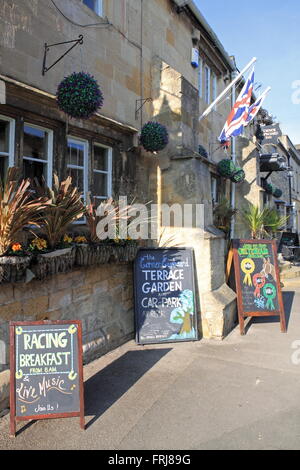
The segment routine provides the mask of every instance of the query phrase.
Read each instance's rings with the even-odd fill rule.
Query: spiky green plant
[[[253,239],[262,238],[265,233],[264,225],[265,221],[267,215],[269,210],[268,208],[260,209],[259,206],[249,203],[247,209],[244,209],[240,212],[242,220],[250,232]]]
[[[227,234],[230,230],[231,221],[233,216],[238,212],[237,209],[231,207],[229,200],[225,197],[221,199],[221,200],[214,208],[213,212],[214,220],[214,225],[225,232]]]
[[[289,218],[289,216],[281,216],[276,209],[269,209],[266,213],[264,219],[264,228],[267,233],[273,237],[275,237],[275,234],[280,231],[284,230],[284,226],[285,226]]]
[[[51,203],[43,210],[41,227],[43,232],[47,239],[50,248],[54,249],[58,246],[71,223],[83,216],[84,212],[84,205],[81,199],[81,195],[77,188],[72,186],[72,179],[69,175],[64,181],[60,182],[56,174],[54,174],[54,180],[53,189],[48,187],[44,181],[40,184],[36,179],[36,188],[39,195],[50,198]]]
[[[13,167],[8,169],[3,181],[0,178],[0,255],[5,254],[12,244],[17,242],[23,228],[27,225],[32,225],[39,226],[40,212],[45,209],[48,202],[47,196],[37,198],[33,198],[32,193],[29,189],[30,185],[29,179],[19,181],[19,168]]]

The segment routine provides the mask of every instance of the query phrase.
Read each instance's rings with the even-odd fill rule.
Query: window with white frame
[[[82,0],[83,5],[84,4],[95,12],[97,15],[102,16],[103,16],[103,1],[101,0]]]
[[[53,131],[34,125],[27,123],[24,124],[23,149],[23,171],[24,177],[32,179],[37,178],[40,182],[43,177],[48,186],[52,187],[52,172],[53,150]]]
[[[8,167],[14,166],[14,153],[15,131],[15,122],[13,119],[0,115],[0,174],[1,178],[3,178]]]
[[[211,86],[210,84],[211,72],[209,67],[207,66],[205,66],[205,102],[208,104],[210,104],[211,97],[210,86]]]
[[[95,143],[93,147],[93,191],[92,195],[96,206],[104,199],[111,197],[112,191],[112,148],[99,144]]]
[[[218,86],[217,77],[215,73],[213,73],[212,84],[212,101],[215,101],[217,97],[218,90]],[[216,110],[216,106],[214,106],[215,111]]]
[[[200,56],[199,60],[198,77],[198,89],[199,97],[202,98],[203,96],[203,62]]]
[[[72,185],[78,188],[79,192],[81,192],[83,200],[86,202],[86,197],[88,190],[88,142],[84,140],[78,139],[72,137],[68,137],[67,144],[67,174],[72,177]]]

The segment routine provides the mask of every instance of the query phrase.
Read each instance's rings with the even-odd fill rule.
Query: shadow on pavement
[[[286,291],[282,292],[284,308],[285,310],[286,326],[288,331],[288,329],[289,323],[292,311],[292,309],[295,293],[294,291]],[[280,322],[280,320],[279,316],[271,316],[269,317],[255,317],[251,318],[251,319],[245,328],[246,333],[252,323],[267,323]]]
[[[86,429],[89,427],[109,408],[124,394],[149,370],[172,349],[167,349],[152,349],[140,351],[129,351],[102,370],[87,380],[84,385],[85,405],[85,416],[95,415],[86,425]]]

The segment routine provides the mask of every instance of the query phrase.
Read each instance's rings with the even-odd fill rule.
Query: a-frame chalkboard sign
[[[10,435],[15,437],[16,429],[16,421],[36,420],[53,418],[80,417],[80,426],[84,430],[84,405],[82,347],[82,331],[81,322],[76,320],[67,321],[10,322]]]
[[[277,249],[275,240],[253,240],[233,240],[229,253],[227,265],[227,279],[229,280],[233,265],[234,265],[234,286],[237,296],[238,312],[240,329],[241,335],[245,334],[244,322],[246,317],[255,317],[280,316],[281,331],[286,333],[286,325],[284,308],[280,283],[279,271],[277,257]]]

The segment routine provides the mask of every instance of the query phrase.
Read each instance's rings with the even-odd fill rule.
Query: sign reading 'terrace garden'
[[[135,296],[136,340],[138,344],[185,341],[194,341],[198,339],[197,314],[195,298],[193,249],[185,248],[161,248],[157,249],[140,249],[135,260],[134,278]]]
[[[36,419],[53,418],[79,416],[81,428],[84,428],[83,379],[82,352],[82,342],[81,321],[68,321],[10,322],[10,360],[11,368],[10,401],[10,425],[11,435],[15,436],[16,426],[16,421],[22,421]]]
[[[276,242],[272,240],[233,240],[231,252],[229,255],[229,264],[233,258],[234,265],[235,287],[237,295],[239,320],[241,333],[244,334],[244,317],[279,316],[282,332],[286,331],[285,319],[278,267]],[[230,266],[228,266],[226,271],[230,272]]]

